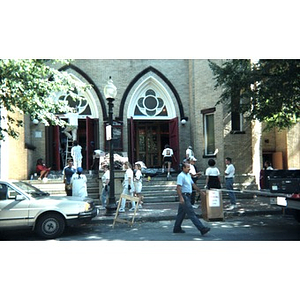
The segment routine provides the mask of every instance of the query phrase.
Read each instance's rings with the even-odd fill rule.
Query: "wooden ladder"
[[[127,223],[131,225],[131,226],[133,225],[136,214],[139,207],[140,200],[142,200],[138,197],[135,197],[124,194],[121,194],[120,197],[115,215],[115,217],[113,222],[113,226],[112,227],[114,228],[116,222],[125,223]],[[125,202],[131,201],[129,202],[134,201],[135,203],[135,208],[133,216],[131,221],[126,219],[118,218],[120,206],[121,206],[122,198],[123,198],[127,201]]]

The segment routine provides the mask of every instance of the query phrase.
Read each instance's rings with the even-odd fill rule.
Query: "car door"
[[[24,227],[28,226],[28,208],[30,200],[27,196],[22,194],[11,186],[5,183],[0,183],[0,228],[7,227]]]

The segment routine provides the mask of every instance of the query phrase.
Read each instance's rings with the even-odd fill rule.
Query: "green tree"
[[[284,59],[261,59],[255,62],[245,59],[236,59],[234,60],[226,60],[220,65],[209,60],[210,69],[211,67],[216,81],[215,88],[222,87],[222,93],[217,104],[222,103],[228,103],[230,108],[235,97],[239,97],[240,100],[239,111],[247,116],[251,120],[255,119],[265,123],[268,130],[275,127],[281,129],[288,128],[300,121],[300,60]]]
[[[4,139],[6,133],[14,138],[19,136],[18,128],[23,126],[23,121],[15,118],[15,112],[19,112],[22,114],[30,115],[31,119],[36,119],[43,123],[47,126],[51,124],[54,125],[64,126],[65,122],[57,118],[55,114],[69,112],[70,108],[66,102],[61,100],[57,100],[55,95],[60,92],[69,94],[74,101],[78,100],[81,96],[79,95],[90,86],[78,83],[71,75],[66,72],[59,72],[58,66],[64,64],[69,64],[70,60],[21,59],[0,59],[0,108],[5,108],[8,112],[6,121],[7,127],[0,126],[0,140]],[[1,115],[2,121],[4,121],[4,117]]]

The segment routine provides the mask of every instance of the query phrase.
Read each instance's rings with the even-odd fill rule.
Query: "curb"
[[[224,221],[226,221],[226,218],[231,217],[251,216],[260,215],[278,215],[282,214],[282,210],[280,207],[279,209],[269,210],[260,210],[256,211],[252,210],[240,211],[232,212],[224,211]],[[136,215],[135,220],[135,222],[147,222],[166,221],[170,221],[175,220],[177,212],[177,211],[173,213],[175,214],[163,215],[155,215],[157,216],[152,215],[144,216],[140,215]],[[114,216],[102,216],[100,217],[96,217],[90,222],[95,223],[112,224],[114,219]],[[202,219],[202,213],[196,213],[197,217]],[[130,215],[128,219],[132,217]],[[212,220],[209,220],[209,221],[204,220],[208,222]],[[127,219],[125,216],[124,219]]]

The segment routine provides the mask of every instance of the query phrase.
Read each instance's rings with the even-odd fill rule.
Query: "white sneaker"
[[[234,205],[230,205],[228,209],[226,210],[232,210],[236,208],[238,206]]]
[[[140,208],[138,209],[142,209],[142,205],[140,203],[138,207]]]
[[[130,211],[134,211],[135,209],[135,207],[133,207],[128,210]]]
[[[193,208],[196,209],[200,206],[198,205],[192,205]]]
[[[125,211],[125,209],[121,208],[119,209],[119,213],[124,213]]]

